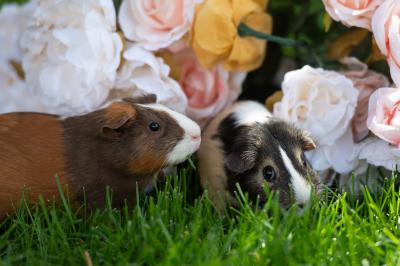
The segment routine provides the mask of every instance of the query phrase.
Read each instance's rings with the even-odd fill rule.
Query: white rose
[[[357,165],[358,161],[357,152],[357,147],[353,140],[353,136],[350,127],[345,133],[345,134],[336,140],[336,142],[332,145],[319,145],[315,150],[306,152],[306,157],[311,163],[315,170],[322,171],[332,168],[339,173],[348,173],[354,169]]]
[[[177,82],[169,77],[170,69],[161,58],[156,57],[150,52],[136,45],[132,45],[125,50],[123,57],[125,61],[118,73],[117,81],[114,89],[111,95],[112,98],[128,97],[132,97],[150,93],[156,94],[158,102],[163,104],[179,112],[184,113],[187,107],[187,99],[180,86]]]
[[[27,87],[24,81],[18,75],[14,68],[10,64],[6,63],[0,63],[0,113],[19,112],[25,111],[28,112],[38,112],[55,113],[55,110],[50,107],[46,103],[40,95],[33,94]]]
[[[11,59],[16,60],[21,60],[21,52],[19,44],[21,34],[23,30],[25,30],[29,16],[33,11],[34,5],[32,1],[31,3],[27,4],[21,6],[16,4],[8,4],[3,6],[0,11],[0,61],[7,61]]]
[[[293,71],[287,73],[282,84],[282,88],[283,96],[282,100],[274,105],[274,115],[281,118],[294,123],[301,128],[310,132],[317,145],[317,149],[309,153],[308,155],[313,166],[316,170],[324,170],[331,168],[340,173],[345,173],[351,171],[356,164],[356,160],[354,152],[354,146],[350,124],[354,114],[357,103],[358,93],[349,79],[338,73],[321,69],[315,69],[309,66],[304,66],[302,69]]]
[[[381,186],[381,177],[378,170],[376,166],[368,164],[368,161],[362,156],[359,155],[365,147],[367,143],[371,143],[369,138],[365,140],[352,146],[351,151],[353,155],[352,157],[354,158],[352,167],[353,167],[352,171],[350,172],[338,174],[331,170],[317,171],[320,177],[322,182],[323,183],[328,186],[333,186],[335,182],[335,185],[341,190],[347,191],[352,194],[358,195],[362,194],[364,186],[367,186],[370,192],[378,191]],[[347,155],[346,146],[340,146],[342,154]],[[390,176],[390,173],[386,172],[386,176]]]
[[[360,151],[359,158],[366,161],[370,164],[378,167],[380,166],[385,168],[390,171],[392,171],[397,167],[395,166],[400,166],[400,149],[379,138],[372,137],[367,139],[361,143],[362,147]]]
[[[27,26],[27,22],[30,16],[33,11],[35,6],[34,1],[29,3],[21,6],[16,4],[8,4],[3,6],[0,10],[0,61],[4,62],[12,59],[13,60],[20,61],[22,56],[20,46],[20,41],[21,35]]]
[[[126,38],[135,42],[142,47],[149,50],[157,50],[161,48],[165,48],[183,37],[188,31],[192,23],[196,4],[202,2],[202,0],[124,0],[121,5],[119,13],[119,23]]]
[[[38,6],[34,13],[28,29],[23,35],[21,43],[24,53],[23,62],[27,83],[35,92],[39,92],[46,96],[58,108],[63,108],[73,113],[87,112],[92,110],[104,102],[115,82],[117,69],[120,63],[120,54],[123,46],[122,41],[116,30],[116,18],[112,0],[54,0],[50,1],[38,0]]]

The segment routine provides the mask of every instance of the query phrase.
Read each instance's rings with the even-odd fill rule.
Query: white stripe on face
[[[280,153],[286,168],[290,174],[296,201],[301,204],[304,204],[308,202],[310,198],[311,192],[311,185],[307,182],[305,178],[301,176],[298,172],[294,167],[290,159],[285,151],[279,146]]]
[[[197,123],[196,123],[184,115],[170,109],[162,105],[158,104],[146,104],[141,106],[166,113],[177,122],[179,126],[183,129],[184,133],[183,139],[178,142],[170,153],[169,153],[167,161],[169,165],[174,165],[179,163],[185,160],[188,156],[197,151],[200,145],[201,139],[201,130]]]

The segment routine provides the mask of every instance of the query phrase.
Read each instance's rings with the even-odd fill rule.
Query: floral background
[[[0,21],[0,113],[15,111],[31,111],[53,113],[61,115],[76,115],[97,109],[107,102],[122,97],[130,97],[147,93],[156,93],[159,102],[188,115],[204,128],[213,116],[238,99],[251,99],[263,102],[274,115],[293,123],[309,132],[317,144],[318,148],[306,155],[327,184],[335,184],[344,189],[357,189],[364,183],[373,189],[378,187],[381,177],[396,168],[400,158],[400,92],[397,88],[400,84],[400,2],[393,0],[270,0],[84,0],[32,0],[22,4],[4,4],[1,0]],[[244,25],[250,27],[254,32],[237,30]]]

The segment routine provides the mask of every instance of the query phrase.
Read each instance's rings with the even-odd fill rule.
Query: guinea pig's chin
[[[185,138],[178,142],[177,144],[169,154],[168,157],[167,161],[168,165],[174,165],[182,162],[186,160],[188,157],[199,149],[201,141],[200,139],[192,140],[191,141],[190,137],[185,137]]]

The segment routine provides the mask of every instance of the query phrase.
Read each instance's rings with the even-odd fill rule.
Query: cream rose
[[[36,92],[43,94],[54,105],[68,113],[77,113],[89,111],[97,107],[104,102],[115,82],[117,69],[120,64],[120,55],[122,48],[122,41],[116,30],[116,16],[112,0],[56,0],[52,1],[38,0],[38,6],[34,13],[27,30],[23,35],[21,43],[24,52],[23,61],[23,67],[26,74],[27,84]]]
[[[368,127],[375,135],[384,140],[399,147],[400,147],[400,89],[394,88],[380,88],[371,95],[369,102],[367,125]]]
[[[306,156],[311,163],[314,168],[318,171],[324,171],[332,168],[335,172],[339,173],[344,174],[348,173],[356,168],[358,163],[358,153],[357,146],[354,142],[352,133],[350,127],[344,135],[337,139],[335,143],[331,145],[319,145],[315,150],[307,152]]]
[[[21,35],[27,26],[27,22],[33,12],[35,6],[34,2],[30,2],[21,6],[16,4],[7,4],[0,8],[0,61],[6,61],[13,60],[20,61],[22,56],[20,46],[20,41]]]
[[[187,115],[202,126],[205,126],[209,119],[213,117],[224,108],[232,104],[238,97],[241,91],[241,87],[246,74],[242,72],[229,72],[225,70],[221,64],[209,70],[200,65],[192,48],[182,45],[175,44],[169,51],[173,52],[172,57],[175,62],[172,67],[178,74],[177,78],[188,100]]]
[[[180,86],[176,81],[169,77],[170,69],[161,58],[156,57],[150,52],[136,45],[130,45],[123,54],[125,62],[119,71],[115,87],[110,96],[110,98],[128,97],[137,96],[148,93],[153,93],[157,95],[158,102],[159,102],[179,112],[184,113],[187,107],[187,99]]]
[[[161,48],[165,48],[181,38],[187,33],[191,26],[193,20],[196,3],[197,4],[203,0],[124,0],[121,5],[119,13],[119,23],[123,32],[125,37],[130,40],[135,42],[142,47],[149,50],[157,50]]]
[[[372,28],[375,40],[380,50],[387,58],[388,63],[390,68],[391,77],[398,87],[400,87],[400,2],[392,0],[386,0],[376,11],[372,19]]]
[[[323,0],[324,5],[326,10],[329,14],[335,21],[339,21],[348,27],[353,26],[365,28],[371,31],[371,19],[375,11],[385,0]]]
[[[369,138],[361,143],[362,145],[359,156],[359,160],[366,160],[368,163],[377,167],[383,167],[392,172],[396,167],[400,167],[400,149],[380,139],[376,138]]]
[[[316,142],[318,148],[308,155],[313,165],[316,170],[325,170],[331,167],[336,171],[342,173],[351,171],[355,164],[354,151],[354,144],[350,124],[351,120],[354,115],[357,103],[358,91],[354,87],[351,81],[342,75],[336,72],[313,68],[305,65],[302,69],[294,71],[288,72],[285,76],[282,86],[283,97],[281,101],[275,104],[273,112],[275,116],[292,122],[303,129],[309,131]]]
[[[26,84],[18,75],[14,68],[10,64],[6,63],[0,63],[0,113],[16,112],[19,111],[35,112],[58,113],[53,109],[45,101],[41,95],[38,95],[31,92],[26,85]]]

